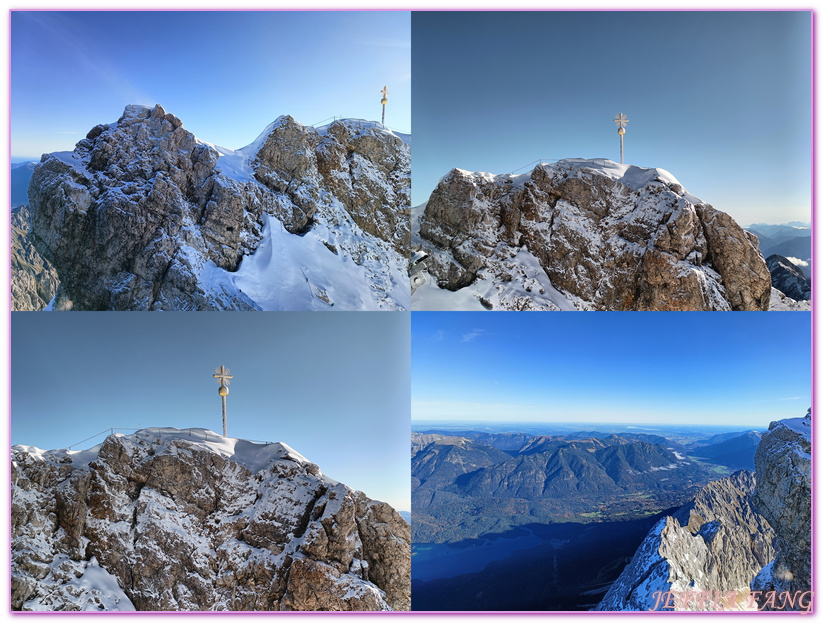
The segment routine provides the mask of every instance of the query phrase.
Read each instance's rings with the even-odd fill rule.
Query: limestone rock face
[[[402,296],[409,296],[392,268],[403,263],[408,250],[409,145],[374,124],[340,121],[323,132],[281,116],[249,147],[234,151],[200,142],[162,107],[128,106],[117,123],[95,126],[71,153],[45,154],[30,180],[29,195],[33,217],[31,238],[39,251],[57,268],[62,285],[60,300],[64,307],[87,310],[249,310],[262,308],[255,297],[271,302],[275,291],[279,308],[305,308],[309,305],[291,300],[282,274],[290,269],[304,274],[290,288],[304,290],[312,275],[304,257],[316,254],[309,244],[338,257],[317,260],[319,275],[331,275],[329,285],[308,288],[311,297],[343,287],[372,293],[362,308],[407,308]],[[267,259],[276,253],[281,273],[268,273],[259,289],[241,290],[234,277],[244,258],[252,256],[263,245]],[[267,217],[277,220],[276,230],[300,237],[316,229],[315,235],[304,240],[278,239],[282,249],[265,242]]]
[[[763,436],[755,455],[755,465],[758,482],[755,494],[755,504],[775,530],[780,550],[774,561],[759,574],[752,586],[753,590],[784,592],[810,591],[811,585],[811,415],[804,418],[796,418],[774,422]]]
[[[12,608],[18,610],[101,609],[174,610],[404,610],[410,609],[410,526],[390,507],[323,476],[318,467],[283,444],[265,445],[223,438],[204,430],[147,429],[128,436],[112,435],[99,447],[86,452],[44,451],[20,445],[12,449]]]
[[[442,289],[456,290],[485,280],[475,288],[485,293],[486,306],[501,309],[558,309],[567,300],[579,309],[616,310],[768,310],[771,277],[754,240],[728,216],[687,193],[668,172],[658,169],[646,169],[600,160],[564,160],[552,165],[539,165],[529,174],[517,176],[470,173],[456,169],[443,178],[427,202],[420,224],[420,244],[432,255],[428,269]],[[531,305],[524,305],[522,299],[531,299]]]
[[[40,255],[28,239],[27,235],[30,228],[31,217],[27,204],[11,210],[11,305],[13,311],[39,311],[45,308],[57,293],[59,278],[53,266]]]
[[[746,471],[740,471],[729,477],[709,483],[695,497],[693,501],[680,509],[674,515],[662,518],[650,532],[629,564],[598,606],[597,610],[663,610],[662,604],[658,604],[655,592],[680,594],[718,591],[725,594],[735,591],[736,597],[726,608],[744,607],[749,600],[749,584],[759,571],[775,556],[775,535],[768,523],[754,505],[752,497],[755,487],[754,475]],[[676,609],[695,610],[716,610],[712,603],[698,600],[678,605]]]

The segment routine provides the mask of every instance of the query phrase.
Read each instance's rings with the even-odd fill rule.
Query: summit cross
[[[382,112],[381,125],[385,125],[385,109],[387,101],[387,96],[389,93],[386,86],[384,85],[383,89],[380,91],[383,96],[381,100],[382,108]]]
[[[220,368],[216,369],[213,375],[214,378],[219,380],[220,385],[228,385],[233,376],[229,374],[230,370],[221,365]]]
[[[229,392],[228,385],[233,377],[230,373],[229,369],[221,365],[219,368],[215,369],[213,376],[220,385],[218,392],[221,397],[222,401],[223,427],[223,436],[227,438],[227,424],[226,401],[226,397]]]
[[[623,137],[625,133],[625,125],[630,121],[622,112],[613,120],[618,126],[618,133],[620,137],[620,163],[623,164]]]

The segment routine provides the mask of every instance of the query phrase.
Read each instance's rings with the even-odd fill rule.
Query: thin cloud
[[[809,263],[801,259],[793,257],[786,257],[787,261],[788,260],[795,265],[798,266],[808,267]]]
[[[475,329],[470,332],[463,335],[460,342],[469,342],[475,339],[483,333],[483,329]]]
[[[438,331],[434,333],[431,337],[432,341],[443,341],[446,335],[446,332],[442,330],[438,330]]]

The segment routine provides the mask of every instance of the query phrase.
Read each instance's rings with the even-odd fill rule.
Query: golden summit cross
[[[233,376],[229,374],[230,370],[221,365],[219,368],[215,369],[215,374],[213,374],[214,379],[219,379],[218,382],[221,385],[228,385]]]
[[[383,98],[381,99],[382,109],[382,113],[381,124],[385,126],[385,109],[387,101],[387,96],[389,93],[385,84],[381,92]]]
[[[229,392],[228,385],[233,377],[230,373],[229,369],[221,365],[219,368],[215,369],[215,373],[213,376],[220,386],[218,392],[222,399],[223,427],[223,436],[227,438],[227,425],[226,402],[226,397]]]
[[[623,164],[623,137],[625,133],[625,126],[629,121],[629,119],[623,115],[622,111],[613,121],[618,125],[618,133],[620,137],[620,163]]]

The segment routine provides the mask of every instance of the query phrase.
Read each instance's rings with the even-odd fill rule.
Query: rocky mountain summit
[[[686,192],[672,175],[661,169],[648,169],[601,160],[566,159],[553,164],[541,164],[525,175],[495,175],[454,169],[439,182],[414,228],[415,246],[429,254],[428,271],[433,281],[414,295],[443,297],[441,290],[456,292],[465,289],[487,309],[518,310],[540,309],[629,310],[768,310],[772,283],[755,236],[746,232],[729,216]]]
[[[632,560],[598,605],[597,610],[648,610],[789,609],[802,607],[795,594],[811,590],[811,416],[772,422],[768,432],[763,434],[755,455],[756,476],[741,470],[730,477],[709,483],[692,501],[673,514],[660,520],[642,543]],[[776,593],[792,594],[792,602],[775,598]],[[706,599],[700,593],[724,596],[721,601]]]
[[[317,467],[283,443],[261,444],[223,437],[203,429],[152,428],[126,436],[112,434],[101,445],[87,451],[44,451],[28,446],[13,446],[11,470],[11,605],[14,610],[406,610],[410,608],[410,526],[392,508],[323,475]]]
[[[33,173],[28,193],[33,218],[30,238],[39,252],[56,267],[61,284],[56,307],[88,310],[180,310],[341,309],[398,310],[409,308],[410,287],[406,259],[409,249],[410,147],[403,139],[375,123],[342,119],[322,128],[303,126],[287,115],[276,119],[252,144],[238,151],[205,144],[184,128],[180,119],[158,107],[128,106],[116,123],[95,126],[72,152],[45,154]]]
[[[810,300],[812,290],[811,283],[799,268],[786,258],[780,255],[774,254],[765,259],[770,272],[773,286],[788,297],[796,301]]]
[[[796,418],[774,422],[763,436],[755,457],[757,484],[754,501],[761,513],[766,517],[776,533],[779,549],[777,557],[759,573],[752,585],[753,590],[784,592],[809,591],[811,587],[811,414],[803,418]]]

